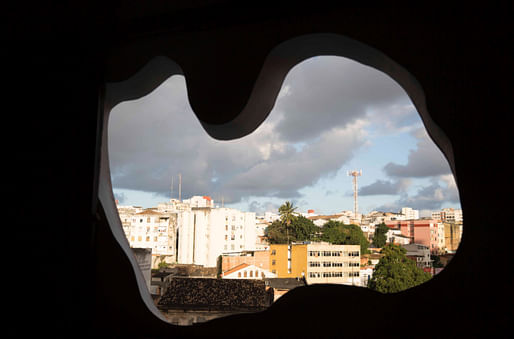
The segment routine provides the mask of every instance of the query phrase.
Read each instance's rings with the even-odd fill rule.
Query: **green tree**
[[[169,264],[168,263],[164,261],[160,261],[158,265],[158,268],[161,269],[165,269],[169,267]]]
[[[386,223],[382,223],[376,226],[374,235],[372,241],[375,247],[380,248],[384,247],[387,241],[386,234],[389,230],[389,228],[384,224]]]
[[[288,235],[286,232],[285,224],[284,226],[280,221],[276,220],[271,225],[267,227],[265,231],[265,235],[267,239],[270,244],[284,244],[288,243]]]
[[[439,256],[437,255],[430,255],[432,262],[432,267],[436,268],[440,268],[444,267],[444,265],[441,261]]]
[[[278,220],[273,222],[271,225],[266,228],[265,233],[268,240],[271,244],[286,244],[292,241],[313,241],[318,240],[318,233],[320,233],[320,228],[315,225],[312,221],[302,216],[296,216],[291,222],[288,228],[286,228],[286,224]]]
[[[351,224],[350,225],[346,225],[338,221],[331,220],[323,226],[322,231],[321,240],[334,244],[355,245],[361,245],[361,254],[369,253],[368,249],[369,243],[364,234],[359,226]]]
[[[280,216],[280,220],[285,227],[286,231],[287,239],[287,243],[290,243],[289,236],[289,231],[290,225],[296,217],[295,212],[296,208],[298,207],[294,207],[292,203],[288,201],[287,200],[284,204],[279,207],[278,211]]]
[[[382,251],[384,255],[376,266],[373,275],[368,284],[368,287],[373,290],[384,293],[396,293],[421,284],[431,279],[431,275],[416,266],[416,263],[405,255],[406,251],[403,247],[392,244],[387,244]]]
[[[300,215],[295,218],[292,222],[290,226],[292,232],[294,236],[295,241],[314,241],[318,240],[318,233],[320,233],[320,228],[313,223],[312,220],[308,219],[305,217]]]

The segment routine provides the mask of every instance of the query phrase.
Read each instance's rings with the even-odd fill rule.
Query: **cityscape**
[[[289,71],[268,118],[252,133],[235,140],[216,140],[206,133],[189,104],[185,77],[172,76],[145,97],[122,103],[112,109],[109,120],[109,157],[113,192],[122,227],[155,305],[169,323],[189,326],[232,314],[261,312],[296,288],[327,284],[370,289],[382,293],[396,293],[422,284],[441,272],[456,252],[462,236],[463,218],[456,181],[445,157],[429,136],[410,98],[396,82],[377,70],[342,57],[318,56],[304,61]]]
[[[337,284],[373,289],[383,293],[393,293],[421,284],[440,272],[452,258],[460,242],[463,224],[462,210],[450,208],[433,211],[430,217],[419,217],[419,211],[406,207],[397,212],[374,211],[366,214],[346,210],[329,215],[321,215],[312,210],[301,212],[287,200],[276,213],[268,212],[263,215],[220,206],[210,196],[194,196],[186,200],[172,199],[151,208],[123,205],[117,205],[124,232],[145,278],[148,289],[157,307],[169,322],[180,325],[189,325],[232,314],[261,311],[292,289],[313,284]],[[408,270],[409,277],[394,276],[387,260],[396,257]],[[387,283],[390,277],[411,282],[405,285]]]

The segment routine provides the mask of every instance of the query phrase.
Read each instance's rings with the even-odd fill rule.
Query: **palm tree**
[[[298,208],[293,206],[293,204],[288,201],[287,200],[284,204],[279,207],[278,211],[280,215],[280,219],[283,225],[285,225],[287,237],[288,245],[289,243],[289,237],[288,230],[292,221],[294,220],[295,216],[295,210]]]

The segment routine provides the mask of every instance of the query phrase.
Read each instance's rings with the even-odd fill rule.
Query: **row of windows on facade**
[[[146,242],[150,242],[151,240],[150,236],[146,236],[145,240]],[[138,236],[137,239],[137,241],[141,242],[142,240],[142,236]],[[153,243],[154,242],[158,242],[158,237],[154,237]],[[134,242],[135,240],[135,236],[132,236],[131,238],[131,242]],[[161,242],[165,242],[169,239],[165,238],[167,239],[161,239]]]
[[[309,278],[322,278],[341,277],[357,277],[361,276],[359,271],[356,272],[309,272]]]
[[[233,244],[231,244],[230,247],[231,250],[235,250],[235,245]],[[224,245],[224,250],[228,250],[228,246],[226,245]],[[243,247],[243,245],[240,245],[239,248],[242,249]]]
[[[162,219],[167,220],[163,218],[153,218],[147,217],[146,219],[146,223],[159,223],[163,221]],[[136,218],[132,218],[132,222],[135,223],[136,223],[138,219]],[[144,218],[140,218],[139,221],[139,223],[143,223],[144,222]],[[124,219],[125,222],[128,222],[128,219]]]
[[[163,233],[167,232],[167,227],[154,227],[153,231],[154,233],[158,232]],[[146,233],[150,233],[152,231],[150,227],[147,227],[146,229]],[[137,228],[138,231],[142,231],[143,229],[140,227]]]
[[[235,235],[232,234],[230,240],[235,240]],[[228,235],[225,235],[225,240],[228,240]],[[240,235],[240,239],[243,239],[243,237],[244,236]]]
[[[242,225],[235,226],[237,225],[231,225],[231,230],[234,231],[240,229],[241,229],[242,231],[243,227]],[[229,226],[227,225],[225,225],[225,231],[228,231],[229,230]]]
[[[238,272],[238,277],[250,277],[250,278],[254,277],[254,271],[244,271],[242,275],[242,272]],[[264,272],[261,272],[261,278],[265,278],[265,276]],[[258,277],[258,271],[255,271],[255,277]]]
[[[360,263],[358,262],[309,262],[309,267],[360,267]]]
[[[226,222],[228,222],[229,218],[227,215],[225,218]],[[232,221],[235,221],[235,218],[237,217],[233,216],[232,217]],[[243,220],[243,216],[240,216],[240,220]]]
[[[317,257],[320,256],[345,256],[356,257],[360,256],[360,255],[359,251],[350,251],[352,252],[344,251],[309,251],[308,255]],[[274,248],[271,253],[271,255],[276,255],[276,251]]]
[[[351,252],[345,251],[309,251],[309,256],[315,256],[313,257],[324,256],[345,256],[356,257],[360,256],[360,255],[359,251],[349,251]]]

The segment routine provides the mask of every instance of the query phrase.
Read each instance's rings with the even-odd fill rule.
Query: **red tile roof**
[[[241,264],[230,269],[222,273],[221,276],[225,276],[232,273],[244,268],[245,268],[251,265],[244,263]]]

